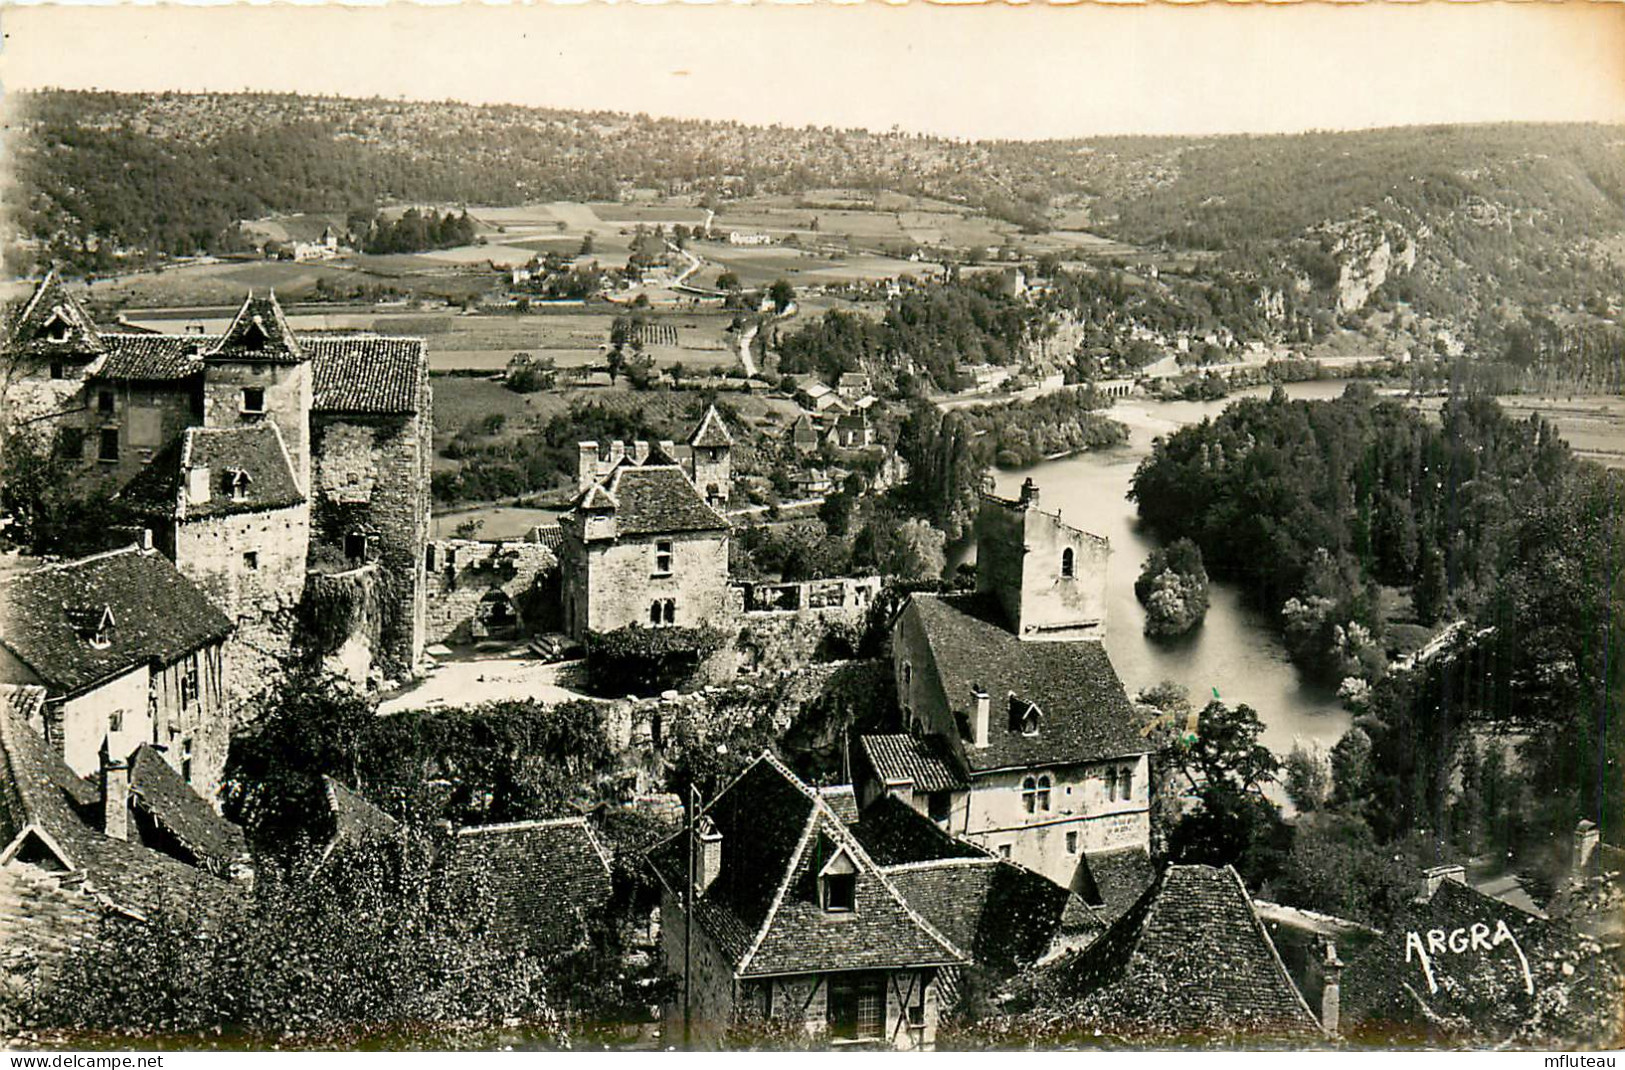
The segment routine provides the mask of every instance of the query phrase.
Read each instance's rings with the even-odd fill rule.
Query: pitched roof
[[[1325,1035],[1284,966],[1241,881],[1232,868],[1171,864],[1124,915],[1086,949],[1067,954],[1035,970],[1009,1004],[1019,1023],[1041,1023],[1046,1032],[1075,1036],[1105,1034],[1137,1040],[1314,1041]]]
[[[253,426],[226,428],[189,427],[126,484],[117,496],[139,513],[184,520],[284,508],[303,502],[285,445],[275,424],[268,421]],[[194,502],[188,492],[193,471],[207,470],[209,494],[205,500]],[[242,473],[246,478],[234,496],[235,473]]]
[[[940,596],[915,594],[903,614],[917,622],[930,652],[930,666],[915,666],[915,672],[935,671],[953,712],[969,711],[977,687],[991,695],[989,746],[980,749],[964,742],[958,723],[934,723],[929,727],[943,738],[971,771],[1093,760],[1141,754],[1149,749],[1122,683],[1100,641],[1023,641],[996,623],[997,604],[982,596]],[[1008,710],[1012,698],[1037,705],[1041,713],[1038,733],[1029,736],[1011,722]]]
[[[764,754],[701,812],[722,836],[720,871],[695,904],[695,916],[725,954],[737,977],[753,977],[845,970],[960,965],[967,957],[907,903],[824,799],[770,755]],[[822,868],[843,854],[857,871],[856,909],[849,913],[827,914],[820,904],[819,876]],[[683,835],[679,834],[650,851],[649,860],[668,889],[680,890],[687,879]]]
[[[5,329],[6,348],[14,353],[21,352],[39,357],[98,354],[103,351],[103,344],[95,325],[79,303],[66,289],[56,271],[52,268],[30,297],[10,318]]]
[[[860,750],[882,783],[911,782],[915,791],[928,792],[963,789],[969,785],[959,770],[951,750],[940,736],[922,736],[900,733],[861,736],[859,740]]]
[[[273,291],[264,297],[256,297],[251,290],[226,331],[205,352],[205,360],[248,360],[278,363],[296,363],[306,359],[300,343],[286,319]]]
[[[130,547],[71,562],[43,567],[0,583],[0,641],[41,678],[52,691],[71,695],[118,674],[149,663],[165,664],[228,636],[233,625],[197,587],[156,551]],[[97,645],[86,621],[101,618],[103,609],[111,609],[113,620]]]
[[[887,874],[916,910],[933,922],[955,944],[967,950],[977,964],[1004,976],[1039,960],[1049,949],[1063,925],[1072,894],[1043,876],[1006,860],[985,857],[977,859],[946,860],[889,868]]]
[[[1513,1033],[1538,1016],[1553,1028],[1564,1013],[1588,1008],[1598,1021],[1612,1016],[1596,1012],[1618,1006],[1619,974],[1596,943],[1562,925],[1544,920],[1459,882],[1447,879],[1426,899],[1411,902],[1389,928],[1348,963],[1342,974],[1343,1031],[1355,1038],[1423,1034],[1455,1027],[1443,1040],[1488,1039]],[[1608,1038],[1586,1037],[1573,1040],[1592,1044]],[[1432,933],[1442,937],[1443,950],[1429,940]],[[1462,952],[1450,947],[1451,936],[1455,936]],[[1475,926],[1481,939],[1473,943]]]
[[[416,338],[355,336],[347,337],[313,337],[303,340],[304,349],[311,359],[314,397],[312,411],[360,414],[405,414],[421,412],[427,393],[428,367],[425,341]]]
[[[1138,846],[1114,850],[1085,853],[1080,856],[1072,886],[1089,905],[1100,907],[1105,918],[1114,919],[1120,916],[1136,902],[1155,878],[1155,868],[1146,851]]]
[[[376,839],[392,838],[401,828],[399,822],[354,791],[333,778],[324,775],[322,779],[332,832],[323,851],[324,857],[340,846],[363,843]]]
[[[690,446],[705,448],[715,448],[731,446],[734,442],[714,404],[710,405],[689,441]]]
[[[213,340],[204,338],[141,332],[108,332],[101,336],[106,346],[105,356],[92,372],[93,379],[146,382],[175,381],[202,374],[204,367],[202,352]]]
[[[135,752],[130,762],[129,785],[131,807],[144,821],[138,821],[144,838],[152,846],[222,878],[229,878],[233,866],[247,860],[248,848],[242,829],[221,817],[185,781],[153,745],[143,744]]]
[[[622,535],[638,535],[728,530],[728,521],[709,505],[681,468],[674,465],[641,466],[624,463],[616,467],[604,484],[596,485],[578,500],[577,508],[614,507],[618,532]]]
[[[570,818],[462,828],[454,834],[443,855],[449,878],[488,888],[495,901],[493,927],[499,937],[513,945],[544,953],[573,949],[583,937],[585,920],[601,910],[611,893],[609,858],[583,817]]]
[[[41,736],[26,724],[15,697],[0,707],[0,856],[8,860],[16,854],[50,857],[62,866],[65,885],[83,875],[83,890],[117,909],[143,915],[163,907],[190,917],[217,917],[245,902],[244,889],[136,841],[110,838],[101,833],[100,791],[74,775]]]
[[[850,826],[851,831],[874,861],[882,867],[932,861],[990,857],[985,850],[949,835],[935,822],[895,796],[883,795],[872,802]]]

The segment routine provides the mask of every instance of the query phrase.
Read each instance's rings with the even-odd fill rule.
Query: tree
[[[1289,797],[1300,812],[1308,813],[1322,808],[1330,796],[1331,786],[1331,772],[1329,760],[1319,747],[1307,748],[1296,742],[1285,763],[1285,789]]]
[[[923,519],[913,518],[898,526],[882,563],[883,571],[889,576],[905,582],[916,582],[940,579],[946,567],[946,536]]]
[[[795,300],[795,290],[787,280],[781,278],[774,281],[769,287],[768,296],[777,312],[785,312]]]
[[[1171,830],[1168,847],[1175,860],[1213,865],[1233,864],[1254,887],[1277,872],[1289,833],[1276,808],[1262,793],[1262,784],[1273,779],[1280,765],[1271,752],[1258,741],[1264,728],[1255,711],[1244,703],[1232,709],[1215,699],[1199,713],[1195,739],[1165,744],[1158,756],[1180,770],[1200,803],[1196,811],[1183,817]]]
[[[1361,727],[1355,726],[1345,733],[1332,750],[1330,757],[1333,783],[1333,804],[1339,807],[1348,807],[1357,804],[1369,795],[1371,780],[1372,739]]]
[[[588,231],[582,237],[577,253],[579,257],[589,256],[593,254],[595,250],[594,232]]]
[[[725,271],[720,273],[716,281],[717,289],[727,292],[738,292],[741,288],[741,281],[738,275],[732,271]]]

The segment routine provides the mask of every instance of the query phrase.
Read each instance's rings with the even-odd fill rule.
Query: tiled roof
[[[910,734],[885,734],[860,736],[860,750],[883,783],[906,780],[912,782],[915,791],[928,792],[962,789],[968,786],[964,777],[959,771],[952,753],[940,736],[921,737]]]
[[[855,791],[852,785],[831,785],[817,788],[821,798],[844,824],[850,826],[857,822],[860,818]]]
[[[285,445],[275,424],[268,421],[252,426],[228,428],[189,428],[163,449],[119,493],[119,498],[140,513],[184,520],[285,508],[306,500],[298,487]],[[207,468],[209,493],[206,501],[191,501],[187,492],[192,471]],[[236,471],[247,475],[239,497],[234,497],[229,482]]]
[[[933,821],[896,797],[885,795],[871,802],[850,830],[874,861],[883,867],[931,861],[990,857],[984,850],[952,836]]]
[[[549,550],[557,557],[561,550],[563,539],[563,530],[556,521],[537,525],[532,529],[533,540]]]
[[[279,363],[297,363],[306,358],[299,343],[272,291],[265,297],[256,297],[251,291],[226,331],[206,352],[206,359],[249,360]]]
[[[420,412],[427,392],[427,355],[423,339],[367,336],[350,337],[310,337],[303,342],[305,353],[311,358],[314,394],[313,411],[362,414],[403,414]]]
[[[100,791],[74,775],[39,734],[26,724],[12,701],[0,712],[0,843],[54,858],[64,866],[65,885],[83,875],[83,891],[118,909],[142,915],[164,907],[190,918],[218,917],[245,904],[243,889],[135,841],[110,838],[101,833]]]
[[[92,378],[111,380],[144,382],[175,381],[202,374],[205,369],[201,352],[216,339],[147,333],[111,332],[102,335],[107,353],[93,371]]]
[[[649,466],[624,464],[617,467],[602,488],[614,504],[617,529],[621,535],[639,535],[728,530],[728,521],[707,504],[703,496],[680,468],[671,465]],[[602,507],[601,498],[594,495],[601,488],[594,486],[581,501],[582,508]]]
[[[1147,1043],[1184,1041],[1313,1042],[1325,1035],[1285,968],[1239,877],[1229,868],[1171,864],[1131,908],[1085,950],[1068,954],[1035,970],[1008,1005],[1020,1022],[1041,1025],[1049,1033],[1082,1036],[1105,1034]]]
[[[1073,899],[1069,892],[1039,874],[1005,860],[984,857],[977,859],[946,860],[887,869],[887,874],[915,909],[932,921],[952,942],[970,952],[976,964],[1003,976],[1036,962],[1048,951],[1061,928],[1069,901]]]
[[[233,625],[197,587],[156,551],[132,547],[62,564],[46,566],[0,583],[0,641],[41,678],[52,691],[71,695],[122,672],[150,663],[165,664],[228,636]],[[104,608],[112,610],[113,624],[105,633],[105,646],[98,649],[84,621],[99,617]]]
[[[586,920],[602,909],[612,892],[608,857],[583,817],[462,828],[454,834],[444,857],[449,878],[475,888],[487,888],[495,901],[493,926],[497,936],[509,944],[542,953],[571,950],[583,939]]]
[[[722,835],[720,872],[695,903],[695,916],[727,956],[737,977],[756,977],[851,969],[878,969],[959,965],[967,956],[913,910],[821,796],[770,755],[763,755],[701,812]],[[849,913],[825,913],[819,900],[819,872],[843,852],[857,870],[856,909]],[[681,833],[652,850],[649,859],[667,888],[680,895],[687,874]]]
[[[150,833],[156,840],[148,845],[174,855],[221,878],[229,878],[233,865],[245,862],[248,856],[246,840],[240,827],[223,819],[185,781],[151,744],[142,744],[131,758],[129,777],[130,805],[148,824],[142,826],[143,839]]]
[[[354,845],[377,839],[392,838],[401,828],[400,823],[358,794],[330,776],[323,776],[323,783],[332,831],[323,852],[324,857],[342,845]]]
[[[66,289],[54,268],[46,276],[27,301],[9,318],[4,331],[6,348],[15,353],[25,353],[38,357],[97,354],[104,350],[97,328],[77,300]],[[64,336],[59,340],[49,337],[47,329]]]
[[[1087,903],[1101,908],[1104,916],[1110,919],[1119,917],[1136,902],[1155,878],[1155,868],[1145,850],[1136,847],[1082,854],[1072,885]]]
[[[732,446],[733,440],[715,406],[710,405],[688,443],[693,447],[716,448]]]
[[[1342,977],[1343,1032],[1356,1039],[1432,1036],[1442,1042],[1489,1041],[1523,1028],[1533,1018],[1545,1018],[1556,1033],[1565,1012],[1582,1021],[1612,1020],[1609,1009],[1618,1007],[1619,973],[1597,944],[1565,926],[1546,921],[1456,881],[1443,880],[1429,899],[1412,902],[1383,934],[1347,964]],[[1444,952],[1428,942],[1430,931],[1442,935]],[[1606,1046],[1614,1037],[1573,1038]],[[1419,945],[1427,955],[1427,970],[1415,948]],[[1482,939],[1476,946],[1471,939],[1476,926]],[[1461,952],[1450,946],[1454,934]]]
[[[929,647],[931,666],[917,666],[915,672],[935,670],[953,711],[970,712],[978,686],[992,697],[989,746],[977,749],[963,740],[957,723],[932,724],[932,730],[943,737],[972,771],[1096,760],[1145,753],[1148,749],[1132,706],[1106,651],[1098,641],[1023,641],[995,622],[996,606],[981,596],[937,596],[916,594],[905,607],[903,624],[917,623]],[[1038,733],[1028,736],[1010,722],[1010,696],[1036,704],[1042,713]]]

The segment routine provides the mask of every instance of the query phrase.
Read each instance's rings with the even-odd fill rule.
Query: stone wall
[[[303,590],[310,534],[308,508],[302,504],[287,508],[198,519],[179,523],[164,542],[172,542],[172,556],[178,571],[198,585],[227,616],[235,621],[271,618],[296,606]]]
[[[737,645],[739,668],[745,672],[769,673],[802,667],[819,658],[850,656],[852,651],[844,648],[857,642],[882,583],[879,577],[859,577],[788,583],[738,585],[731,589],[734,611],[742,620]]]
[[[977,590],[994,593],[1003,607],[1008,620],[1022,637],[1097,638],[1104,634],[1106,623],[1105,582],[1109,543],[1063,522],[1058,515],[1038,509],[1036,489],[1027,503],[983,497],[977,519]],[[1071,551],[1071,575],[1066,574],[1065,555]]]
[[[632,624],[650,625],[652,605],[669,600],[674,604],[674,620],[661,622],[688,627],[710,626],[728,628],[732,615],[728,579],[727,536],[714,531],[692,534],[582,543],[566,534],[564,582],[565,618],[574,637],[581,638],[587,631],[607,632]],[[672,562],[668,572],[656,571],[657,542],[671,542]]]
[[[303,491],[311,486],[311,411],[313,403],[312,371],[308,362],[285,364],[257,361],[208,361],[203,386],[203,424],[208,427],[221,428],[252,426],[268,420],[276,424],[289,455],[298,484]],[[243,392],[247,387],[264,390],[262,413],[245,412]]]
[[[493,635],[492,618],[500,619],[490,596],[498,591],[516,618],[513,630],[516,635],[530,635],[559,629],[560,619],[557,558],[545,545],[521,541],[486,542],[471,540],[437,540],[429,543],[426,550],[426,643],[466,643]]]
[[[697,1047],[711,1049],[720,1047],[726,1032],[734,1021],[736,991],[731,965],[702,927],[696,927],[689,951],[691,988],[690,1007],[692,1038]],[[681,977],[684,969],[686,921],[681,892],[668,889],[662,894],[661,923],[662,952],[668,971]],[[683,1002],[680,985],[674,999],[666,1008],[666,1035],[680,1043],[683,1029]]]
[[[376,562],[395,577],[396,611],[387,618],[378,651],[384,673],[398,676],[411,672],[422,654],[427,612],[425,557],[430,522],[428,488],[429,452],[425,415],[365,415],[313,413],[311,419],[314,449],[311,545],[327,555],[345,555],[348,535],[366,539],[368,562]]]

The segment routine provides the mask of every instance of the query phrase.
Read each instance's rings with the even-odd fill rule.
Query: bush
[[[719,651],[727,639],[720,629],[708,626],[688,627],[649,627],[633,624],[612,631],[588,633],[585,645],[589,686],[602,694],[653,694],[685,684],[705,660]]]

